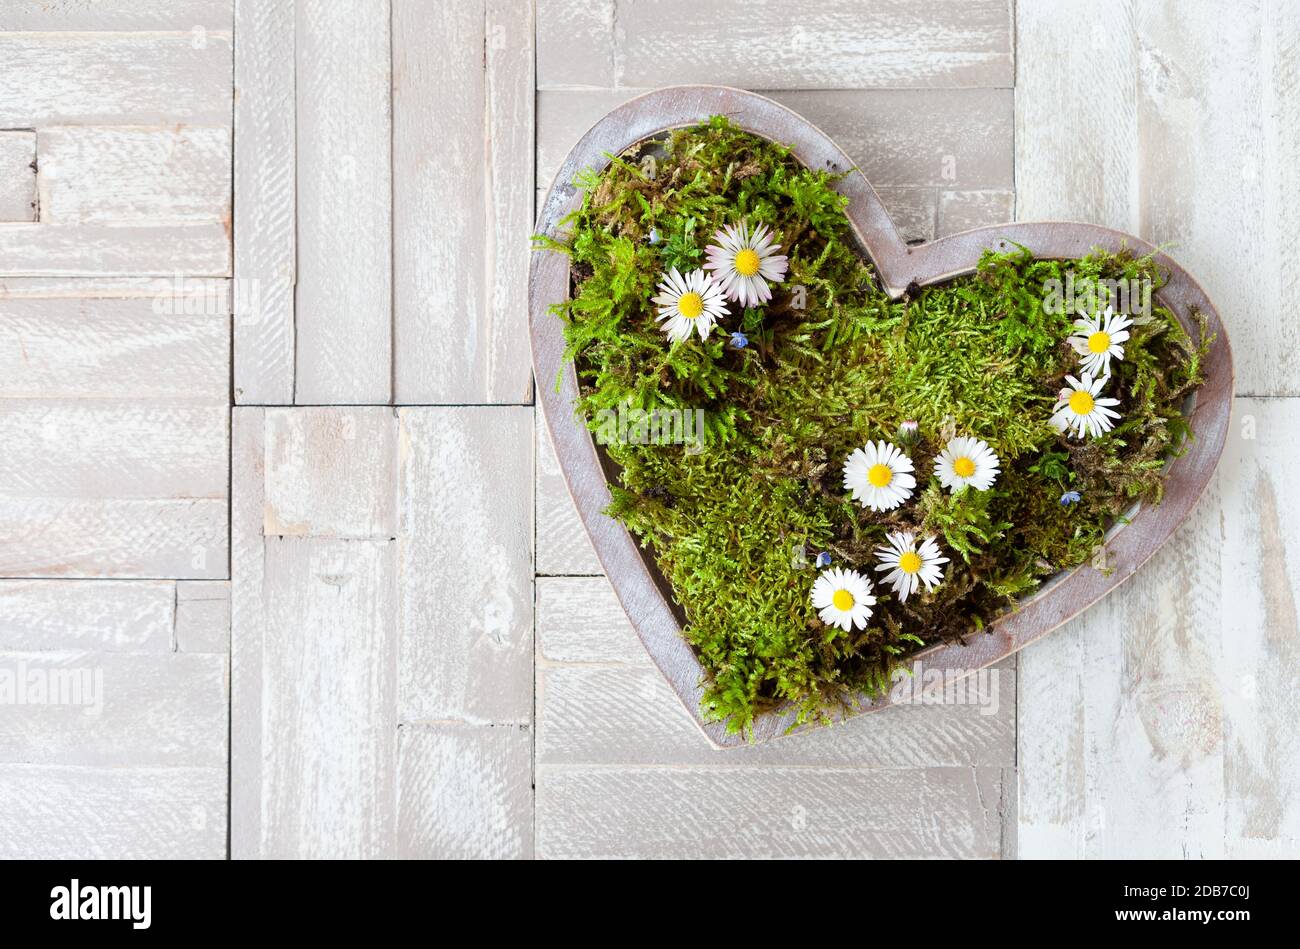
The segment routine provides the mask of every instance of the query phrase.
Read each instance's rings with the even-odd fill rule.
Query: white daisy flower
[[[1066,375],[1067,387],[1062,389],[1050,423],[1060,432],[1068,432],[1075,438],[1097,437],[1115,427],[1112,419],[1120,418],[1119,414],[1110,408],[1119,404],[1119,399],[1100,397],[1100,393],[1109,377],[1105,376],[1095,379],[1087,372],[1082,372],[1082,380]]]
[[[1103,314],[1091,317],[1082,317],[1074,321],[1075,331],[1069,339],[1070,344],[1081,357],[1081,365],[1084,370],[1096,376],[1109,374],[1110,358],[1124,360],[1123,343],[1131,337],[1128,329],[1134,322],[1126,316],[1115,314],[1113,308],[1108,307]]]
[[[662,280],[658,287],[660,294],[651,299],[659,308],[658,321],[665,321],[662,327],[670,340],[675,342],[689,338],[693,330],[697,331],[701,340],[706,339],[716,321],[727,313],[722,290],[714,280],[701,269],[691,271],[684,277],[674,267]]]
[[[832,568],[824,571],[817,577],[811,592],[811,604],[818,609],[821,619],[829,625],[837,626],[846,631],[850,631],[854,628],[865,628],[876,602],[870,579],[853,570]]]
[[[910,497],[916,485],[913,463],[898,447],[883,441],[868,442],[863,448],[856,449],[847,457],[843,472],[843,486],[851,491],[854,500],[875,511],[886,511],[897,507]]]
[[[788,257],[774,253],[781,248],[767,227],[761,223],[751,232],[745,222],[715,232],[714,239],[717,243],[707,247],[705,268],[713,272],[728,299],[747,307],[756,306],[773,298],[768,282],[781,283],[788,269]]]
[[[935,460],[935,473],[943,486],[953,491],[969,486],[981,491],[990,489],[1000,471],[1000,460],[985,441],[970,437],[956,437],[950,440]]]
[[[927,538],[918,548],[913,534],[909,532],[895,532],[887,535],[888,546],[877,547],[878,571],[889,571],[885,579],[902,603],[918,589],[919,584],[924,583],[927,590],[931,590],[940,583],[942,576],[941,564],[949,562],[949,558],[942,556],[934,538]]]

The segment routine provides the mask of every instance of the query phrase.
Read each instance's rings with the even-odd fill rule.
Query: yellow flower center
[[[694,319],[700,316],[704,309],[704,305],[702,297],[699,293],[693,292],[688,292],[681,295],[678,302],[678,309],[680,314],[687,319]]]
[[[1085,416],[1091,413],[1094,407],[1094,400],[1091,394],[1085,391],[1075,391],[1070,397],[1068,401],[1069,407],[1076,415]]]
[[[1107,352],[1111,344],[1111,338],[1109,334],[1103,331],[1098,331],[1093,333],[1088,337],[1087,346],[1092,353],[1098,354]]]
[[[855,604],[855,599],[850,591],[843,589],[839,589],[834,592],[832,600],[834,606],[837,610],[844,611],[848,611],[852,609]]]
[[[749,277],[756,275],[760,268],[760,259],[758,254],[754,249],[745,248],[736,254],[734,265],[737,272],[742,276]]]
[[[963,456],[956,459],[953,463],[953,469],[955,474],[963,478],[969,478],[975,473],[976,467],[972,459],[968,457]]]
[[[899,569],[908,574],[914,574],[922,567],[922,560],[916,552],[909,551],[901,555],[898,564]]]
[[[887,466],[883,464],[875,464],[868,470],[867,477],[870,484],[879,488],[888,486],[892,480],[893,476],[892,470]]]

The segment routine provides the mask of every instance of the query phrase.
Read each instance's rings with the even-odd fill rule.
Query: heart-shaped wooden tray
[[[984,633],[972,636],[966,644],[939,644],[915,653],[927,673],[966,674],[992,664],[1057,628],[1124,582],[1167,541],[1206,488],[1223,447],[1230,419],[1233,377],[1230,345],[1216,309],[1190,273],[1161,252],[1156,258],[1169,280],[1155,297],[1188,327],[1197,311],[1205,317],[1214,340],[1204,365],[1206,382],[1194,395],[1191,422],[1195,437],[1186,452],[1169,465],[1163,503],[1138,509],[1127,524],[1112,530],[1106,547],[1107,573],[1086,565],[1057,575]],[[568,487],[605,572],[648,652],[709,739],[720,748],[745,743],[746,737],[726,731],[724,723],[703,721],[700,708],[704,671],[684,637],[670,589],[652,559],[620,523],[603,514],[611,500],[607,484],[616,475],[573,410],[578,391],[574,366],[564,362],[563,323],[549,308],[567,298],[571,289],[567,256],[538,249],[531,260],[529,299],[536,388]],[[722,86],[681,86],[654,91],[623,104],[600,120],[568,154],[541,208],[537,232],[563,239],[558,223],[579,205],[582,196],[570,183],[582,168],[604,168],[607,158],[672,129],[695,125],[719,113],[753,134],[788,146],[806,167],[844,171],[853,164],[828,136],[797,114],[763,96]],[[1042,258],[1075,259],[1098,247],[1114,251],[1125,246],[1142,255],[1156,250],[1148,242],[1121,232],[1088,224],[1057,222],[1013,223],[976,229],[920,245],[905,245],[866,177],[854,169],[837,186],[849,199],[847,214],[864,250],[895,298],[911,284],[927,285],[972,272],[984,248],[1003,250],[1018,242]],[[787,734],[794,720],[794,710],[777,709],[756,719],[754,741]],[[892,700],[887,695],[861,704],[861,712],[884,708]]]

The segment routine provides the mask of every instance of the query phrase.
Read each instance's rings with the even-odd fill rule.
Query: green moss
[[[1109,436],[1082,442],[1064,439],[1047,422],[1066,373],[1078,374],[1077,357],[1065,342],[1075,314],[1044,311],[1046,281],[1083,277],[1155,281],[1161,278],[1151,259],[1099,252],[1075,262],[1036,260],[1029,249],[984,254],[976,274],[891,300],[855,243],[833,173],[802,167],[784,147],[749,136],[718,117],[703,127],[675,132],[655,149],[653,175],[637,154],[614,158],[607,170],[582,176],[585,198],[571,222],[573,298],[560,308],[582,386],[578,410],[596,430],[603,409],[704,409],[705,447],[615,442],[606,449],[622,469],[611,512],[650,548],[688,619],[685,632],[708,674],[706,711],[742,730],[764,709],[789,701],[806,717],[828,717],[856,693],[883,690],[896,663],[921,645],[976,633],[1051,574],[1089,560],[1110,526],[1134,501],[1159,501],[1163,463],[1189,433],[1182,400],[1199,382],[1205,340],[1191,340],[1168,311],[1154,305],[1149,321],[1135,327],[1106,392],[1121,399],[1122,421]],[[715,228],[743,219],[772,226],[791,261],[770,305],[732,313],[709,338],[669,345],[650,300],[665,269],[698,267]],[[942,586],[902,604],[880,583],[870,628],[850,633],[823,624],[809,602],[817,551],[876,578],[873,550],[891,529],[937,535],[951,558]],[[920,482],[912,499],[894,511],[876,515],[852,502],[842,485],[842,465],[849,452],[871,439],[894,440],[904,419],[919,422],[920,442],[909,448]],[[1004,470],[992,490],[951,494],[930,478],[934,457],[952,434],[978,435],[998,453]],[[740,329],[750,338],[743,350],[726,345],[730,332]],[[1066,489],[1082,492],[1076,506],[1057,503]],[[792,292],[800,285],[808,292],[800,310]]]

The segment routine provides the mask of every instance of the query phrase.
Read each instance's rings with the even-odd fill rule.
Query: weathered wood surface
[[[922,4],[899,0],[864,5],[850,0],[795,5],[767,1],[744,4],[744,9],[680,0],[645,3],[632,0],[538,0],[538,87],[651,87],[691,83],[714,83],[754,89],[817,89],[931,87],[1010,87],[1013,80],[1012,8],[1005,0],[947,0]]]
[[[532,853],[532,596],[531,409],[504,406],[429,408],[347,407],[236,408],[234,421],[232,629],[232,856],[512,856]]]
[[[395,0],[393,8],[393,160],[394,396],[398,403],[525,403],[531,396],[531,376],[525,337],[527,250],[533,219],[533,29],[531,4],[525,0],[483,0],[450,4],[433,0]]]
[[[1295,402],[1240,399],[1216,482],[1168,552],[1072,627],[1024,652],[1021,663],[1019,837],[1023,856],[1295,856],[1300,825],[1296,807],[1298,730],[1292,678],[1296,644],[1294,552],[1288,553],[1289,512],[1277,474],[1294,463]],[[1300,20],[1290,6],[1186,7],[1150,1],[1096,5],[1071,42],[1058,29],[1068,3],[1021,4],[1018,9],[1017,214],[1023,218],[1080,217],[1130,229],[1153,241],[1171,243],[1215,299],[1235,339],[1238,395],[1295,396],[1294,363],[1300,336],[1285,315],[1296,307],[1297,287],[1292,200],[1300,148],[1295,99]]]
[[[296,180],[297,184],[296,401],[302,403],[387,403],[391,400],[392,227],[390,10],[388,0],[362,5],[300,0],[296,14]]]
[[[234,399],[237,404],[291,404],[294,400],[296,242],[296,112],[295,107],[296,33],[294,0],[235,0],[235,14],[239,38],[235,51],[235,127],[234,187],[241,199],[234,216],[234,278],[245,293],[236,307],[234,330]]]
[[[34,222],[38,215],[38,201],[36,183],[36,137],[34,131],[0,131],[0,223]]]

